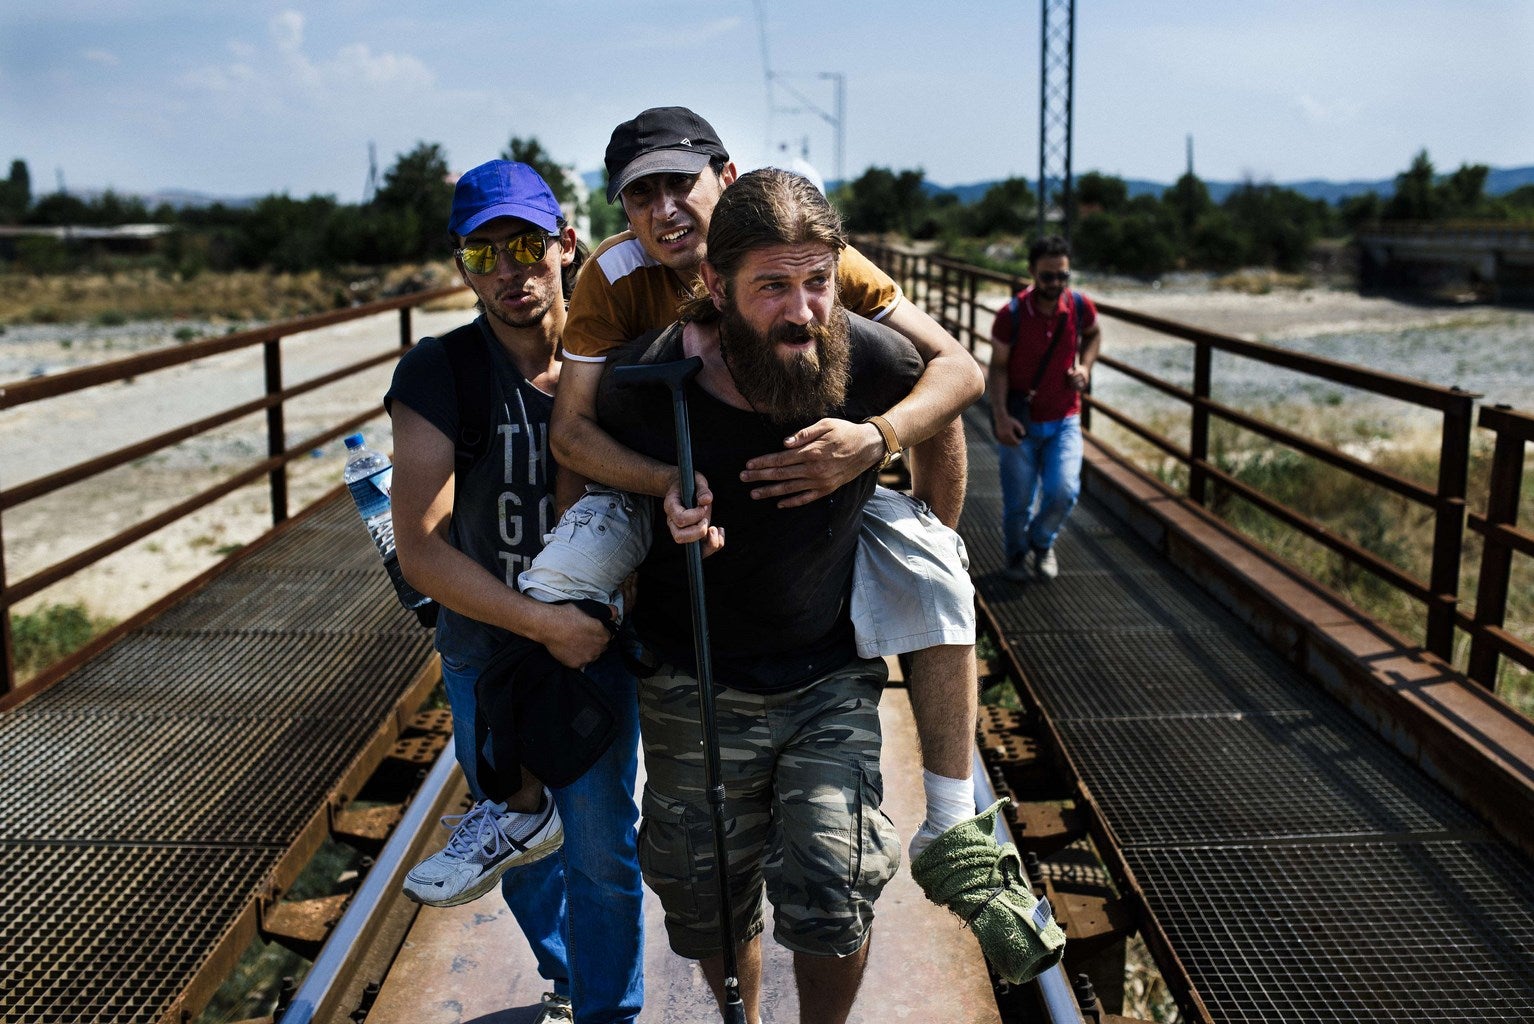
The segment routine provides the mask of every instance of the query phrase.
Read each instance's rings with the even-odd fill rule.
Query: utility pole
[[[1072,147],[1073,64],[1074,46],[1074,0],[1042,0],[1038,201],[1038,232],[1041,237],[1046,233],[1051,198],[1050,191],[1053,185],[1059,204],[1060,234],[1069,240],[1072,226],[1073,186],[1071,157]]]
[[[377,193],[378,178],[376,148],[376,144],[371,140],[368,145],[369,163],[369,168],[363,196],[363,204],[365,205],[371,202]]]
[[[827,112],[788,81],[787,77],[772,70],[769,58],[764,13],[760,0],[755,1],[767,99],[767,127],[764,153],[774,152],[772,121],[774,113],[812,113],[833,128],[835,144],[835,173],[838,183],[844,180],[845,105],[845,75],[840,72],[822,72],[816,77],[834,82],[834,114]],[[802,105],[798,107],[777,106],[775,96],[775,86],[783,89]]]

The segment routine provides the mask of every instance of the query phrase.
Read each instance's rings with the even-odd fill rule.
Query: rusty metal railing
[[[1485,516],[1472,513],[1469,526],[1483,536],[1483,549],[1473,618],[1458,623],[1472,636],[1467,675],[1488,688],[1495,690],[1500,658],[1507,658],[1534,672],[1534,645],[1508,631],[1505,624],[1514,553],[1534,557],[1534,533],[1518,524],[1527,446],[1534,438],[1534,415],[1499,406],[1480,408],[1478,426],[1496,433]]]
[[[1480,395],[1225,335],[1098,301],[1099,313],[1189,343],[1193,348],[1192,387],[1182,387],[1106,353],[1097,362],[1188,407],[1186,448],[1124,409],[1084,395],[1083,426],[1089,430],[1094,411],[1188,469],[1182,497],[1208,509],[1213,485],[1224,489],[1424,606],[1424,648],[1452,664],[1457,629],[1471,637],[1471,677],[1494,690],[1499,655],[1534,670],[1534,646],[1504,628],[1511,553],[1534,554],[1534,533],[1517,527],[1516,518],[1524,444],[1534,437],[1534,416],[1501,408],[1480,410],[1480,427],[1498,432],[1497,455],[1487,516],[1469,516],[1469,525],[1486,537],[1474,615],[1461,609],[1460,580],[1467,525],[1467,496],[1475,402]],[[1437,480],[1431,487],[1380,468],[1339,449],[1213,399],[1214,352],[1228,353],[1292,372],[1354,388],[1438,414]],[[1302,511],[1253,487],[1211,459],[1210,432],[1214,420],[1229,424],[1302,454],[1427,510],[1433,518],[1433,538],[1428,576],[1424,579],[1327,527]],[[984,364],[988,362],[991,309],[978,300],[983,287],[1015,292],[1026,279],[894,245],[859,239],[859,248],[894,277],[910,299],[923,306]]]
[[[283,415],[286,402],[399,358],[400,351],[413,345],[412,310],[464,291],[462,285],[409,294],[342,310],[290,320],[220,337],[212,337],[33,379],[0,384],[0,412],[255,346],[263,347],[264,393],[259,397],[110,452],[0,490],[0,699],[17,688],[10,610],[20,602],[243,487],[267,478],[273,526],[289,517],[288,470],[289,464],[380,415],[379,406],[350,416],[312,436],[289,443]],[[232,473],[190,497],[141,520],[88,548],[13,582],[6,577],[4,512],[264,410],[266,457]],[[399,315],[399,346],[292,385],[284,385],[281,340],[321,328],[397,310]]]

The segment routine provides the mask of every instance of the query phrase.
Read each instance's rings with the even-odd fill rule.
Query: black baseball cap
[[[683,107],[659,107],[648,109],[614,129],[604,156],[609,178],[607,197],[609,203],[615,202],[621,190],[636,178],[659,173],[698,174],[715,158],[728,159],[728,154],[713,128],[695,112]]]

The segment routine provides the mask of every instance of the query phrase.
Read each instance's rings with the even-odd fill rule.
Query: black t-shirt
[[[856,657],[848,608],[853,563],[864,505],[878,477],[872,469],[825,498],[797,508],[778,509],[775,499],[754,500],[739,475],[748,459],[782,449],[782,438],[805,424],[782,425],[722,402],[700,388],[694,378],[685,385],[695,468],[704,475],[714,496],[713,524],[725,529],[726,546],[703,562],[712,661],[717,683],[752,692],[775,692],[800,686]],[[657,515],[650,553],[641,567],[634,622],[642,639],[659,654],[678,665],[695,669],[685,549],[671,540],[664,516]],[[924,365],[913,347],[894,330],[850,314],[851,379],[845,404],[827,415],[855,421],[883,412],[910,392]],[[678,463],[670,391],[659,385],[617,389],[604,374],[597,410],[603,427],[619,442],[668,464]],[[663,332],[652,332],[611,355],[608,367],[635,363]],[[676,330],[653,362],[681,358],[680,332]]]
[[[482,318],[449,334],[474,332],[487,347],[494,370],[490,451],[457,480],[453,515],[449,530],[449,542],[510,586],[543,547],[543,538],[554,526],[553,472],[547,431],[554,399],[525,380]],[[442,339],[426,338],[402,356],[385,399],[386,408],[396,400],[404,403],[451,439],[458,437],[459,412],[452,368]],[[438,650],[474,661],[486,660],[511,636],[508,632],[441,608],[435,640]]]

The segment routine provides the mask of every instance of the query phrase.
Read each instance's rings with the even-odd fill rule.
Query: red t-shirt
[[[1080,412],[1080,395],[1068,385],[1067,374],[1076,361],[1082,332],[1097,322],[1095,305],[1085,295],[1067,289],[1062,292],[1053,310],[1044,311],[1036,308],[1031,285],[1017,295],[1021,324],[1014,326],[1010,302],[998,311],[991,330],[992,344],[1011,347],[1008,369],[1009,390],[1026,393],[1032,385],[1060,314],[1065,314],[1064,335],[1055,346],[1030,407],[1030,418],[1036,422],[1055,421]],[[1076,295],[1081,297],[1081,320],[1077,324]]]

